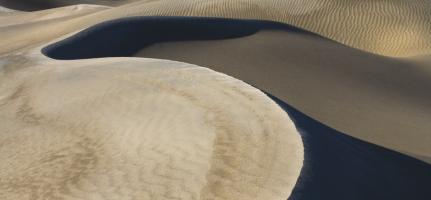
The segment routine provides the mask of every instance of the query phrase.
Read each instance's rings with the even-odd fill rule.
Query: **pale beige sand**
[[[77,61],[51,61],[40,54],[40,48],[46,45],[46,41],[102,20],[96,17],[88,22],[73,25],[74,20],[108,8],[89,5],[81,5],[29,13],[16,12],[2,19],[0,30],[3,54],[0,60],[0,116],[1,120],[0,156],[5,162],[0,163],[0,199],[122,199],[133,198],[156,199],[258,199],[279,200],[288,198],[297,180],[302,166],[303,149],[300,137],[286,113],[261,92],[237,80],[209,70],[182,63],[144,59],[108,59]],[[32,56],[27,55],[31,48]]]
[[[198,41],[159,43],[146,48],[137,53],[136,56],[172,59],[204,66],[234,76],[266,91],[282,99],[294,107],[328,125],[352,136],[405,153],[430,162],[423,158],[431,155],[431,122],[431,93],[427,92],[431,89],[431,65],[426,65],[426,58],[416,58],[417,62],[402,60],[374,55],[337,44],[333,42],[316,37],[297,33],[290,33],[279,31],[263,31],[254,35],[242,38],[213,41]]]
[[[0,29],[0,45],[4,48],[0,49],[0,54],[28,46],[29,44],[46,41],[51,39],[89,26],[102,21],[129,16],[152,15],[206,16],[273,20],[291,24],[314,32],[351,46],[379,54],[391,56],[410,56],[426,54],[431,54],[431,38],[429,34],[431,30],[431,1],[425,0],[392,0],[384,1],[366,0],[362,1],[344,0],[311,0],[307,1],[295,0],[218,0],[214,1],[200,0],[143,0],[124,5],[83,17],[55,22],[46,22],[29,26],[4,28]],[[24,38],[34,38],[30,41],[23,42]],[[39,32],[39,36],[34,36],[33,32]],[[16,39],[9,37],[10,34],[14,34]]]
[[[262,92],[240,81],[208,69],[178,62],[131,58],[100,59],[77,61],[36,61],[42,57],[39,53],[30,63],[3,63],[0,67],[0,130],[0,199],[8,200],[43,199],[149,199],[160,200],[165,199],[276,200],[284,200],[288,198],[298,178],[303,160],[303,149],[301,139],[288,115]],[[23,61],[21,57],[15,60]]]

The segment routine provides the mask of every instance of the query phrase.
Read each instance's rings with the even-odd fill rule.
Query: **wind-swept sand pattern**
[[[107,20],[133,16],[151,16],[155,15],[180,16],[203,16],[237,18],[255,19],[276,21],[291,24],[319,34],[350,46],[379,54],[390,56],[411,56],[427,54],[431,54],[431,40],[429,36],[431,29],[431,2],[426,0],[404,0],[382,1],[367,0],[363,1],[327,0],[318,1],[282,0],[218,0],[214,1],[192,0],[156,0],[152,1],[145,0],[128,3],[102,12],[96,12],[92,15],[69,20],[64,20],[60,23],[46,23],[25,28],[26,30],[15,30],[9,27],[7,31],[0,29],[0,38],[9,38],[9,40],[0,40],[0,44],[4,46],[8,43],[17,43],[7,36],[7,32],[12,31],[16,34],[21,34],[26,38],[33,38],[33,40],[0,50],[0,54],[15,49],[22,48],[33,43],[45,41]],[[41,32],[39,36],[35,37],[30,34],[34,32]]]
[[[296,182],[302,165],[303,151],[300,137],[286,113],[264,94],[240,81],[204,68],[176,62],[145,59],[96,59],[87,61],[54,61],[39,63],[35,66],[17,70],[3,67],[0,106],[1,131],[0,138],[0,199],[7,199],[211,199],[257,199],[280,200],[287,198]]]

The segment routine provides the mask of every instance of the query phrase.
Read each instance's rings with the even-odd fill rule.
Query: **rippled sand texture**
[[[272,20],[286,23],[306,29],[350,46],[379,54],[390,56],[410,56],[426,54],[431,54],[431,38],[429,34],[431,30],[431,2],[427,0],[402,0],[380,1],[371,0],[357,1],[335,0],[310,0],[306,1],[298,0],[218,0],[214,1],[194,0],[144,0],[126,4],[107,10],[103,9],[96,13],[85,17],[75,15],[61,21],[53,20],[44,20],[42,24],[35,23],[30,26],[15,26],[0,30],[0,44],[4,47],[0,51],[2,53],[21,48],[33,43],[47,40],[94,24],[102,21],[129,16],[146,15],[204,16],[210,16]],[[41,34],[37,36],[32,36],[33,40],[24,42],[24,38],[30,38],[31,32],[38,30]],[[4,39],[10,34],[16,35],[16,39]],[[80,9],[92,9],[91,6],[84,6]],[[66,11],[71,15],[77,11]]]
[[[178,62],[131,58],[127,59],[102,59],[89,61],[43,62],[36,66],[15,70],[4,65],[1,71],[0,126],[0,199],[155,199],[235,199],[283,200],[287,199],[299,175],[303,158],[303,149],[300,137],[287,114],[263,93],[240,81],[208,69]]]

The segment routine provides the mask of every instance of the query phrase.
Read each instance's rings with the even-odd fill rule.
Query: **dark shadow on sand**
[[[407,156],[354,138],[326,126],[296,110],[273,96],[269,96],[287,111],[302,135],[305,151],[305,159],[300,178],[289,200],[431,200],[431,165]],[[81,59],[107,57],[118,57],[131,56],[139,50],[149,45],[160,42],[196,40],[214,40],[241,37],[253,34],[260,30],[275,29],[312,34],[291,26],[273,22],[250,20],[238,20],[214,18],[159,17],[135,17],[102,23],[57,43],[50,45],[42,50],[45,55],[55,59]]]
[[[305,152],[305,158],[300,177],[289,200],[411,200],[427,200],[431,199],[431,192],[430,188],[431,180],[431,166],[423,162],[388,149],[359,140],[337,131],[309,117],[270,94],[266,94],[270,97],[286,111],[294,122],[301,135],[303,141]]]
[[[65,60],[107,57],[124,57],[131,56],[141,49],[156,43],[164,42],[200,40],[215,40],[237,38],[251,35],[261,30],[273,29],[300,32],[307,34],[312,34],[295,27],[275,22],[251,20],[240,20],[217,18],[185,17],[132,17],[102,23],[80,32],[73,36],[57,43],[45,47],[42,51],[46,56],[56,59]]]

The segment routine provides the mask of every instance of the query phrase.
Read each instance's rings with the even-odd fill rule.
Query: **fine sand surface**
[[[268,97],[258,90],[240,81],[208,69],[178,62],[147,59],[100,59],[85,61],[38,61],[36,57],[31,66],[27,63],[16,69],[15,63],[4,63],[1,68],[0,107],[0,199],[92,199],[179,199],[284,200],[288,198],[299,175],[303,159],[303,149],[301,139],[288,115]]]
[[[431,89],[431,72],[423,62],[397,59],[375,55],[348,47],[292,27],[271,23],[258,24],[251,21],[246,24],[234,20],[204,19],[192,21],[188,18],[163,19],[141,18],[131,18],[101,25],[91,30],[80,33],[76,37],[46,49],[47,55],[59,59],[79,59],[96,57],[129,56],[149,57],[181,61],[207,67],[243,80],[280,98],[287,103],[329,126],[357,138],[414,156],[428,162],[431,154],[431,122],[431,94],[427,92]]]

